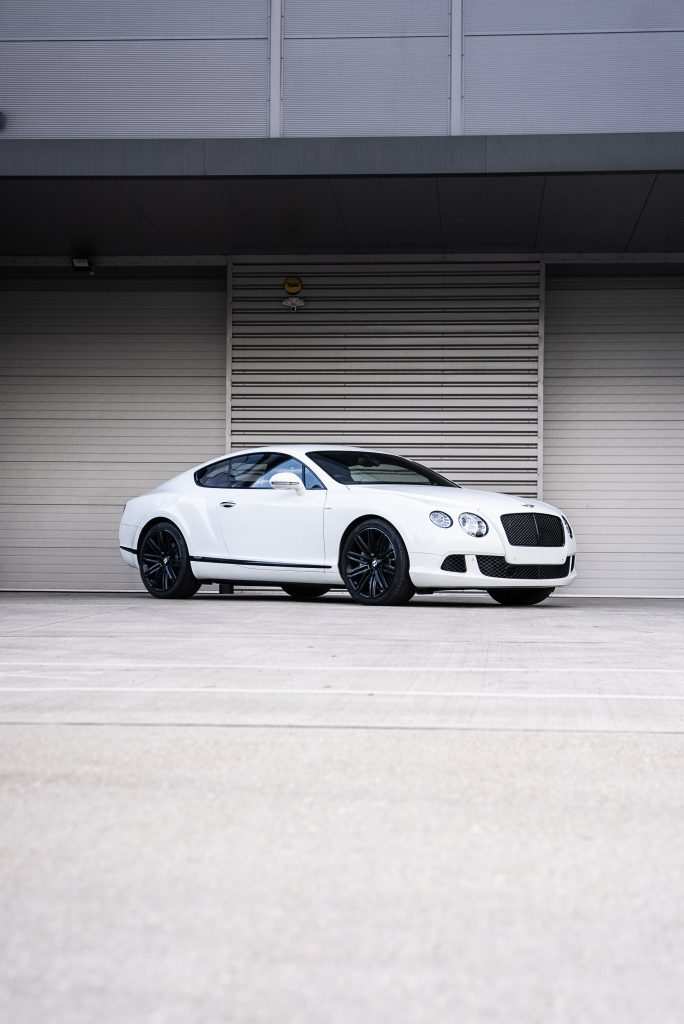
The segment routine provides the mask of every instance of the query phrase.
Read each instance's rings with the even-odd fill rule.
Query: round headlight
[[[453,519],[445,512],[436,510],[431,512],[429,517],[431,522],[436,526],[442,528],[450,528],[453,524]]]
[[[459,524],[464,531],[471,536],[476,537],[484,537],[488,532],[488,526],[484,519],[473,513],[462,513],[459,517]]]

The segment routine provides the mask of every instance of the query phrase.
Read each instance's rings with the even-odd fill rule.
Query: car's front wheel
[[[192,573],[187,546],[182,534],[175,525],[168,521],[154,523],[143,535],[138,545],[138,558],[142,582],[151,595],[158,598],[187,598],[193,596],[201,585]]]
[[[399,533],[388,523],[381,519],[370,519],[361,522],[351,530],[342,547],[340,561],[340,572],[352,598],[359,603],[378,605],[407,603],[416,591],[410,579],[408,554]]]
[[[321,597],[328,592],[330,588],[324,585],[306,584],[283,584],[282,589],[291,597],[296,600],[303,601],[312,600]]]
[[[487,592],[491,597],[501,605],[516,606],[530,606],[538,604],[547,599],[553,592],[554,588],[493,588]]]

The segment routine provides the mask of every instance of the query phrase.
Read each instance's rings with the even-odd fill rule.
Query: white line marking
[[[319,690],[304,689],[290,690],[203,687],[172,688],[168,687],[2,687],[0,693],[123,693],[146,694],[199,693],[208,695],[219,694],[279,697],[300,696],[390,697],[395,698],[415,697],[444,698],[469,698],[540,700],[608,700],[631,701],[684,701],[684,695],[653,694],[566,693],[555,694],[541,693],[458,691],[389,691],[337,690],[333,689]]]

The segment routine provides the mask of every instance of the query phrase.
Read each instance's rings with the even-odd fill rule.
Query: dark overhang
[[[392,138],[193,140],[7,140],[0,142],[4,226],[0,238],[2,257],[66,256],[77,251],[108,255],[180,258],[194,254],[305,252],[330,253],[478,252],[624,254],[684,252],[684,133]]]
[[[333,176],[478,175],[630,172],[641,171],[684,171],[684,133],[625,133],[603,134],[346,138],[216,139],[7,140],[0,142],[0,176],[41,177],[213,177]]]

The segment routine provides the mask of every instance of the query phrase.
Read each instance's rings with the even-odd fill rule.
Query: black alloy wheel
[[[380,519],[370,519],[362,522],[351,530],[343,545],[340,560],[340,572],[352,598],[361,604],[400,604],[408,602],[416,592],[409,576],[409,561],[405,546],[398,532],[388,523]]]
[[[502,605],[513,606],[530,606],[538,604],[547,599],[553,592],[554,588],[493,588],[487,591],[490,596],[497,602]]]
[[[308,584],[300,584],[295,583],[291,584],[283,584],[282,588],[291,598],[301,601],[312,600],[321,597],[328,592],[330,588],[324,585]]]
[[[158,598],[185,598],[193,596],[201,585],[192,574],[187,546],[180,531],[171,522],[161,522],[155,524],[146,531],[139,544],[138,558],[142,582],[151,595]]]

